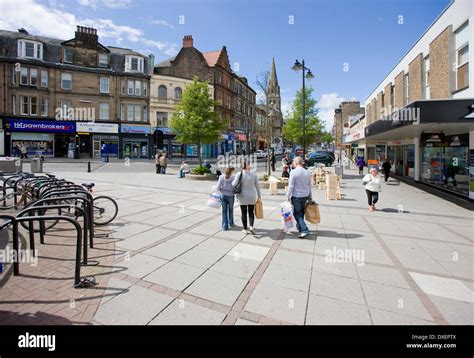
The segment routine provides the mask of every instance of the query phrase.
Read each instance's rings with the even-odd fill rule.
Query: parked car
[[[320,152],[316,152],[308,158],[307,163],[306,163],[308,167],[314,166],[318,163],[322,163],[327,166],[331,166],[335,160],[327,153]]]
[[[266,151],[262,150],[259,150],[255,153],[257,154],[257,158],[266,158],[267,156],[267,155]]]

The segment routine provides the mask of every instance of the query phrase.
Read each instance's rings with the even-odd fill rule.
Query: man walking
[[[388,158],[387,158],[383,164],[382,163],[382,167],[384,172],[385,180],[385,182],[387,182],[389,178],[391,168],[391,164]]]
[[[297,224],[297,228],[300,234],[298,237],[303,238],[309,234],[309,230],[304,220],[305,208],[306,203],[308,200],[312,200],[311,181],[311,176],[307,170],[303,166],[303,159],[300,157],[295,157],[293,161],[294,168],[290,173],[287,196],[287,200],[292,202],[293,208],[293,213]]]

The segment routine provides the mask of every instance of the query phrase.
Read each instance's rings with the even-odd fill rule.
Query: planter
[[[270,183],[267,181],[259,181],[261,189],[269,189],[270,187]],[[285,189],[285,187],[287,184],[280,182],[278,183],[277,184],[277,189]]]
[[[191,180],[210,181],[216,181],[217,179],[217,175],[213,174],[206,174],[202,175],[194,174],[186,174],[185,178]]]

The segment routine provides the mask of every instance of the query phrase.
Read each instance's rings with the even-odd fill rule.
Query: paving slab
[[[187,302],[183,300],[177,299],[148,324],[152,325],[220,325],[226,316],[226,314]]]
[[[308,309],[306,317],[306,325],[370,325],[372,324],[367,307],[365,306],[338,300],[331,298],[309,294]]]
[[[187,287],[199,277],[205,270],[201,268],[184,264],[177,262],[169,262],[143,278],[144,280],[170,288],[181,291]]]

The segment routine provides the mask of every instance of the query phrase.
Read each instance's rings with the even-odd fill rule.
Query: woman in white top
[[[370,173],[364,176],[363,181],[368,199],[369,211],[375,211],[375,205],[379,198],[379,193],[381,190],[381,185],[380,178],[377,174],[377,169],[373,167],[370,169]]]

